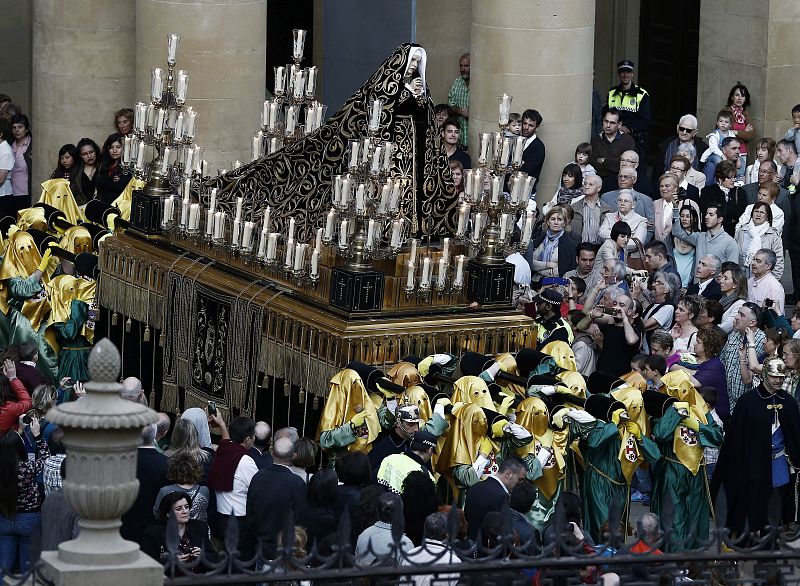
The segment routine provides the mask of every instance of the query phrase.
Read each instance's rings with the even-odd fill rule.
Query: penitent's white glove
[[[549,385],[543,385],[539,386],[538,391],[542,394],[548,396],[555,394],[556,390],[555,386]]]
[[[552,455],[552,451],[548,448],[542,447],[539,452],[536,457],[540,464],[543,469],[547,463]]]
[[[446,364],[451,361],[451,356],[447,354],[433,354],[433,363],[438,365],[442,365]]]
[[[569,409],[566,414],[569,418],[576,422],[585,424],[590,423],[596,421],[596,418],[591,415],[587,412],[583,410],[577,409]]]
[[[504,432],[512,434],[515,438],[520,439],[525,439],[531,437],[531,433],[521,425],[514,423],[508,423],[504,428]]]

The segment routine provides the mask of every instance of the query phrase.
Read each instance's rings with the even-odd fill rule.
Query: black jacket
[[[710,283],[705,288],[701,296],[705,299],[719,301],[722,296],[721,288],[718,282],[713,278]],[[699,288],[699,284],[692,282],[687,288],[686,295],[698,295]]]
[[[159,563],[163,563],[167,560],[162,559],[162,550],[166,552],[166,545],[165,541],[166,525],[152,525],[144,530],[141,546],[141,550]],[[190,542],[193,547],[200,547],[204,552],[206,559],[211,562],[217,561],[217,555],[209,538],[208,533],[208,527],[206,523],[202,521],[194,519],[190,519],[187,528],[187,534]]]
[[[567,272],[577,268],[577,262],[576,258],[577,252],[577,243],[569,233],[564,233],[559,240],[558,245],[558,275],[562,276]],[[547,232],[543,231],[533,238],[524,256],[528,263],[532,265],[533,255],[534,251],[539,247],[544,240]]]
[[[542,168],[545,160],[545,146],[541,139],[537,136],[523,152],[522,159],[522,163],[520,170],[535,178],[534,193],[538,182],[541,177]]]
[[[141,544],[144,531],[152,523],[153,505],[161,488],[171,483],[166,478],[168,457],[153,448],[145,447],[139,447],[137,451],[137,464],[136,477],[139,482],[139,489],[137,497],[132,506],[122,517],[122,524],[120,532],[123,538]]]
[[[735,237],[735,227],[739,218],[745,210],[747,205],[747,197],[743,188],[736,187],[732,188],[726,196],[720,187],[716,183],[705,187],[701,190],[700,195],[701,225],[704,225],[704,218],[707,208],[712,204],[723,204],[725,208],[725,212],[723,227],[731,237]]]
[[[482,527],[484,519],[489,512],[500,512],[505,502],[509,501],[509,494],[499,480],[492,476],[479,482],[468,489],[465,502],[464,512],[468,526],[468,537],[475,540]]]
[[[249,559],[253,556],[257,543],[261,542],[263,559],[274,559],[276,555],[278,534],[284,530],[287,512],[291,511],[296,519],[298,512],[306,505],[306,483],[285,466],[274,463],[262,469],[252,478],[247,497],[245,526],[240,538],[239,550],[243,553],[243,559]]]

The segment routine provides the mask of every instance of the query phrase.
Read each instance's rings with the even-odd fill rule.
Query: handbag
[[[630,239],[635,243],[637,249],[638,257],[633,257],[629,254],[626,260],[626,264],[630,269],[639,271],[648,269],[643,246],[641,242],[638,238],[634,237]]]

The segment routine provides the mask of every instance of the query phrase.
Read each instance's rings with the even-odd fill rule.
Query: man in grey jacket
[[[725,232],[723,226],[726,210],[722,204],[712,204],[707,208],[704,219],[707,232],[697,232],[690,234],[678,223],[673,225],[673,235],[683,241],[695,246],[695,258],[699,259],[709,255],[715,256],[723,262],[739,263],[739,248],[735,240]]]

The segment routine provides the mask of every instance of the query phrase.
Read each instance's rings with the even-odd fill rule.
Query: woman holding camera
[[[50,456],[48,445],[42,436],[38,418],[32,418],[29,426],[36,443],[35,459],[29,459],[22,439],[16,431],[7,431],[0,439],[0,575],[6,575],[16,568],[22,573],[26,572],[30,565],[30,546],[32,534],[40,527],[42,498],[37,482],[37,476],[42,472],[45,460]]]
[[[168,494],[162,498],[159,504],[159,516],[160,524],[149,527],[143,534],[141,547],[142,551],[160,563],[170,562],[170,555],[166,544],[167,538],[166,534],[169,517],[174,517],[178,533],[177,562],[188,564],[200,557],[202,551],[205,555],[205,559],[211,562],[216,561],[216,553],[210,541],[208,526],[205,522],[190,518],[190,512],[192,505],[192,499],[186,492],[176,491]],[[193,567],[194,571],[203,570],[203,565]]]
[[[3,374],[0,378],[0,436],[16,426],[20,417],[31,409],[32,403],[31,398],[24,384],[17,378],[16,367],[12,360],[6,359],[3,365]]]
[[[677,275],[663,271],[658,271],[653,282],[653,301],[649,301],[643,293],[641,283],[635,279],[631,286],[631,296],[642,303],[646,308],[642,317],[644,324],[645,335],[643,345],[643,352],[649,355],[649,345],[652,334],[656,329],[669,331],[672,326],[677,299],[680,293],[681,286],[680,279]]]

